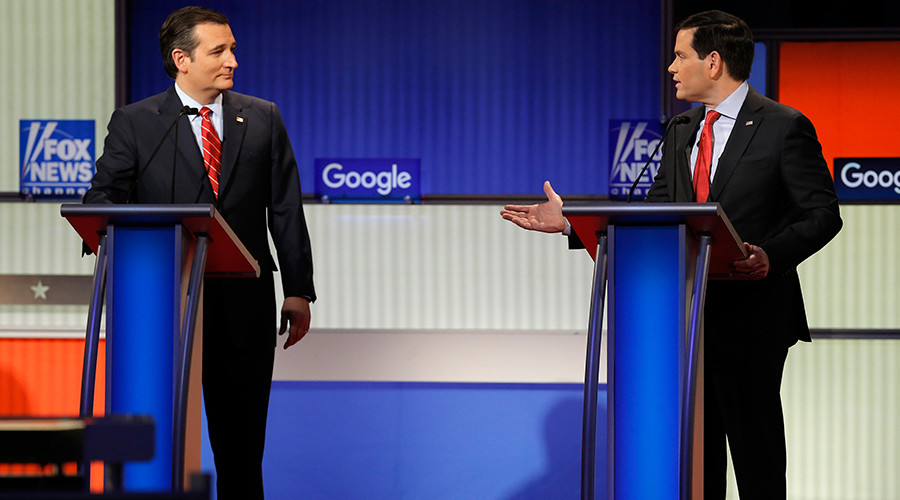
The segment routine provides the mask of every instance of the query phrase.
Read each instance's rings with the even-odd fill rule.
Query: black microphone
[[[637,185],[644,174],[661,146],[671,127],[676,124],[685,124],[690,122],[689,116],[679,115],[670,120],[663,134],[662,138],[658,143],[637,177],[630,189],[627,199],[627,203],[631,202],[634,191]]]
[[[132,182],[127,192],[126,199],[125,197],[126,202],[129,202],[138,182],[152,162],[158,152],[171,133],[172,129],[176,127],[182,116],[198,114],[198,109],[185,105],[180,110],[178,114],[166,131],[164,135],[153,151],[145,164],[138,172],[138,174]],[[173,192],[174,190],[174,171],[173,173]],[[177,154],[177,141],[176,143],[176,156]]]
[[[172,169],[171,182],[170,204],[174,204],[176,179],[176,169],[178,153],[178,127],[177,123],[181,120],[176,120],[174,148]],[[186,115],[196,115],[199,113],[197,108],[191,108],[186,105],[182,109],[182,113]]]

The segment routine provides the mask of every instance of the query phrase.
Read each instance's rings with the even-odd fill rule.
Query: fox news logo
[[[662,128],[658,121],[652,120],[610,120],[610,146],[611,156],[610,160],[609,183],[610,199],[626,199],[632,185],[662,137]],[[637,185],[634,191],[635,199],[643,198],[647,193],[658,170],[662,152],[661,149],[650,163],[648,170]]]
[[[834,171],[836,192],[841,200],[860,200],[900,202],[900,158],[834,158]]]
[[[316,177],[315,192],[318,197],[353,200],[411,200],[421,198],[420,187],[420,160],[416,159],[315,159],[314,168]]]
[[[20,120],[20,191],[27,195],[55,197],[79,197],[85,193],[90,186],[90,182],[94,174],[95,124],[94,120]]]

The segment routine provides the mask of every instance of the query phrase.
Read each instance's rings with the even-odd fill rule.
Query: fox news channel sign
[[[20,193],[37,197],[70,198],[80,197],[88,190],[95,170],[95,120],[20,120]]]
[[[420,183],[420,159],[316,159],[314,165],[316,197],[337,201],[413,201],[421,198]]]
[[[662,138],[662,128],[657,120],[610,120],[610,149],[609,194],[611,199],[626,199],[635,180],[640,173],[642,168]],[[641,199],[646,195],[658,170],[662,153],[661,148],[651,161],[647,171],[637,185],[634,191],[634,199]]]
[[[900,158],[834,158],[835,185],[838,196],[841,200],[887,201],[896,203],[900,203]]]

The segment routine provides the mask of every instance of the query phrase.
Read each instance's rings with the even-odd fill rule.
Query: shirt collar
[[[175,90],[183,105],[199,109],[206,107],[210,109],[214,116],[222,116],[223,102],[223,95],[220,93],[216,98],[212,104],[201,104],[192,98],[181,89],[177,83],[175,83]]]
[[[725,117],[735,120],[749,92],[749,83],[745,81],[715,108],[717,112]],[[708,113],[710,108],[706,108]]]

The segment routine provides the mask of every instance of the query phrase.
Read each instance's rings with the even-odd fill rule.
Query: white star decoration
[[[37,285],[30,287],[34,294],[34,300],[40,299],[47,300],[47,296],[46,293],[50,287],[45,285],[39,279]]]

